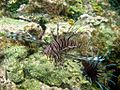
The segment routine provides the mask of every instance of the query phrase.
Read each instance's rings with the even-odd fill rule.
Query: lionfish
[[[114,88],[116,90],[118,90],[117,82],[118,78],[117,78],[120,74],[120,68],[116,67],[119,65],[115,64],[108,64],[103,67],[105,67],[104,70],[100,71],[100,68],[98,68],[98,65],[103,64],[102,61],[103,63],[104,59],[100,59],[98,56],[98,59],[94,60],[94,58],[90,60],[86,59],[88,60],[81,60],[82,64],[84,68],[83,69],[83,73],[87,78],[88,76],[89,81],[91,81],[91,82],[96,84],[97,86],[101,88],[101,90],[109,90],[108,88],[109,86],[110,90],[114,90],[112,89]],[[102,73],[106,74],[108,76],[103,80],[108,81],[105,83],[105,82],[100,82],[100,78],[102,78],[105,76],[102,76]],[[112,70],[112,73],[110,74],[108,74],[109,70],[111,72]],[[106,88],[106,84],[107,83],[107,86]]]
[[[44,52],[48,57],[53,58],[54,58],[56,63],[58,62],[62,62],[62,56],[63,52],[64,54],[71,50],[72,48],[72,50],[78,47],[79,46],[77,42],[76,41],[71,39],[71,38],[73,35],[73,34],[68,37],[63,35],[59,35],[55,36],[52,32],[52,35],[54,39],[54,41],[47,46],[44,51]]]

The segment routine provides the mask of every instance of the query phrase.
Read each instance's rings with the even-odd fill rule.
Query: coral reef
[[[41,48],[35,53],[29,56],[28,56],[26,48],[23,46],[14,46],[5,49],[5,59],[4,61],[6,66],[8,78],[13,82],[17,84],[17,87],[22,88],[28,88],[27,86],[25,87],[24,83],[29,81],[25,79],[31,78],[36,79],[46,84],[51,86],[55,86],[65,88],[80,88],[80,86],[85,85],[91,86],[89,84],[88,80],[87,82],[85,78],[85,77],[82,76],[82,71],[80,71],[80,68],[82,68],[81,64],[79,64],[76,62],[72,60],[65,60],[65,64],[64,62],[63,67],[57,67],[55,66],[53,61],[49,60],[48,59],[45,55],[42,54],[42,50]],[[35,80],[36,83],[39,82]],[[36,88],[38,88],[37,85]],[[92,87],[88,87],[90,88]]]
[[[116,13],[117,8],[119,8],[119,3],[114,0],[78,0],[1,0],[0,7],[1,7],[0,16],[3,16],[0,20],[0,82],[0,89],[21,90],[83,90],[119,90],[120,82],[120,47],[119,49],[120,43],[120,22],[119,24],[120,17],[118,16],[119,10]],[[9,18],[1,15],[7,12],[9,12],[8,14]],[[112,10],[113,6],[115,9]]]

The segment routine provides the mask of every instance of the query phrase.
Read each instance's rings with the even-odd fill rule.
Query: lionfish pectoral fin
[[[102,87],[104,87],[104,90],[109,90],[106,86],[102,84]]]
[[[113,74],[108,74],[108,77],[112,77],[117,78],[117,76]]]
[[[117,76],[113,74],[110,75],[114,77],[117,78]]]
[[[102,86],[99,82],[96,81],[96,84],[102,89],[100,90],[104,90]]]
[[[107,88],[102,84],[100,84],[97,80],[96,83],[101,89],[102,90],[110,90]]]
[[[111,80],[107,80],[115,86],[117,84],[113,81]]]
[[[115,69],[117,66],[117,64],[109,64],[104,67],[108,70]]]

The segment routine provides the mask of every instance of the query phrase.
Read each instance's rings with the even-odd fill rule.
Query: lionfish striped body
[[[101,62],[105,59],[102,60],[102,57],[100,61],[99,57],[95,62],[93,59],[89,60],[82,60],[82,64],[84,68],[83,69],[83,74],[90,80],[88,81],[93,81],[91,82],[95,84],[100,88],[102,89],[100,90],[109,90],[108,88],[109,86],[110,90],[118,90],[119,86],[117,85],[118,81],[118,77],[120,74],[120,68],[118,66],[120,65],[116,64],[113,64],[113,63],[105,65],[104,70],[103,68],[101,72],[101,68],[103,67],[98,67],[98,65],[102,64],[105,62]],[[105,82],[101,82],[102,78]],[[106,75],[103,74],[107,73],[106,74]]]
[[[55,59],[56,61],[56,62],[61,60],[61,56],[63,52],[66,52],[70,50],[70,49],[74,49],[74,48],[78,47],[78,45],[76,41],[72,40],[71,41],[69,36],[69,38],[67,38],[64,36],[57,36],[59,37],[53,39],[55,40],[49,45],[45,48],[44,52],[47,56],[51,58],[51,57]]]
[[[102,89],[100,90],[108,90],[108,89],[104,84],[99,81],[99,76],[101,76],[100,73],[103,73],[98,71],[98,67],[99,61],[94,61],[94,62],[90,60],[91,61],[84,60],[83,59],[82,64],[84,68],[84,70],[83,70],[85,75],[90,79],[88,80],[95,84],[100,88]]]
[[[84,72],[87,77],[89,77],[92,82],[93,82],[97,81],[98,75],[99,75],[97,66],[99,62],[93,62],[84,60],[83,59],[82,64],[84,68]]]

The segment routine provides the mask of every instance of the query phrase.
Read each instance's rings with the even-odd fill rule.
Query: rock
[[[17,90],[16,87],[16,85],[7,78],[7,74],[5,68],[6,67],[0,66],[0,90]]]
[[[20,30],[23,30],[23,28],[27,23],[28,25],[28,22],[21,20],[16,20],[11,18],[3,17],[4,18],[0,18],[0,33],[3,32],[4,34],[4,31],[11,32],[16,32]]]
[[[91,16],[87,14],[84,14],[80,16],[80,17],[84,24],[86,24],[92,26],[96,26],[102,24],[100,23],[104,23],[108,22],[108,19],[104,17],[98,16]]]
[[[50,23],[46,24],[47,29],[46,30],[46,34],[50,34],[52,30],[55,35],[57,34],[57,28],[58,30],[59,28],[58,33],[61,34],[64,32],[69,32],[69,30],[71,26],[69,23],[65,22],[60,22],[57,24]]]
[[[27,51],[26,47],[22,46],[19,46],[15,45],[17,46],[12,46],[5,49],[4,48],[5,57],[4,61],[5,63],[4,64],[5,68],[10,72],[6,73],[8,74],[8,78],[15,83],[19,83],[24,81],[24,78],[23,65],[18,62],[22,60],[27,56]]]
[[[62,89],[63,88],[53,86],[51,87],[42,83],[40,85],[40,90],[70,90],[68,88]]]
[[[38,24],[33,22],[29,22],[31,23],[26,24],[24,28],[25,32],[28,32],[32,35],[38,36],[38,35],[42,30],[41,26]]]
[[[5,57],[7,57],[8,60],[8,58],[11,59],[16,59],[18,62],[19,58],[20,60],[26,57],[28,53],[26,47],[25,46],[21,46],[13,45],[15,46],[8,47],[4,49]]]
[[[24,4],[20,5],[20,6],[16,11],[21,13],[25,11],[23,10],[28,6],[25,4]]]
[[[23,71],[22,64],[21,66],[18,62],[14,62],[14,63],[9,64],[9,68],[11,68],[7,70],[9,70],[8,74],[8,78],[16,84],[19,84],[25,81],[24,76],[24,72]],[[13,67],[10,66],[13,65]]]
[[[31,90],[70,90],[66,88],[65,89],[61,89],[63,88],[53,86],[51,87],[43,83],[38,81],[39,80],[33,79],[26,79],[25,82],[21,83],[23,84],[17,85],[18,89]]]
[[[23,64],[24,63],[25,72],[29,73],[26,75],[30,75],[30,76],[39,80],[48,85],[53,86],[61,87],[61,85],[66,88],[68,87],[72,88],[70,87],[80,87],[82,84],[89,83],[82,75],[82,71],[80,71],[80,67],[82,67],[77,64],[78,63],[71,61],[73,60],[64,60],[66,61],[63,66],[62,68],[58,67],[55,67],[54,62],[47,60],[47,57],[41,53],[39,52],[38,52],[34,54],[29,57],[25,60],[24,60]],[[55,90],[57,90],[56,88]],[[65,66],[67,67],[64,67]]]
[[[65,4],[64,0],[40,0],[42,1],[36,0],[29,0],[29,4],[27,6],[23,5],[18,9],[18,11],[22,12],[20,11],[25,12],[32,13],[37,11],[38,12],[47,12],[49,14],[59,15],[64,9],[65,11],[66,6],[66,2]],[[23,7],[24,6],[26,7]]]

